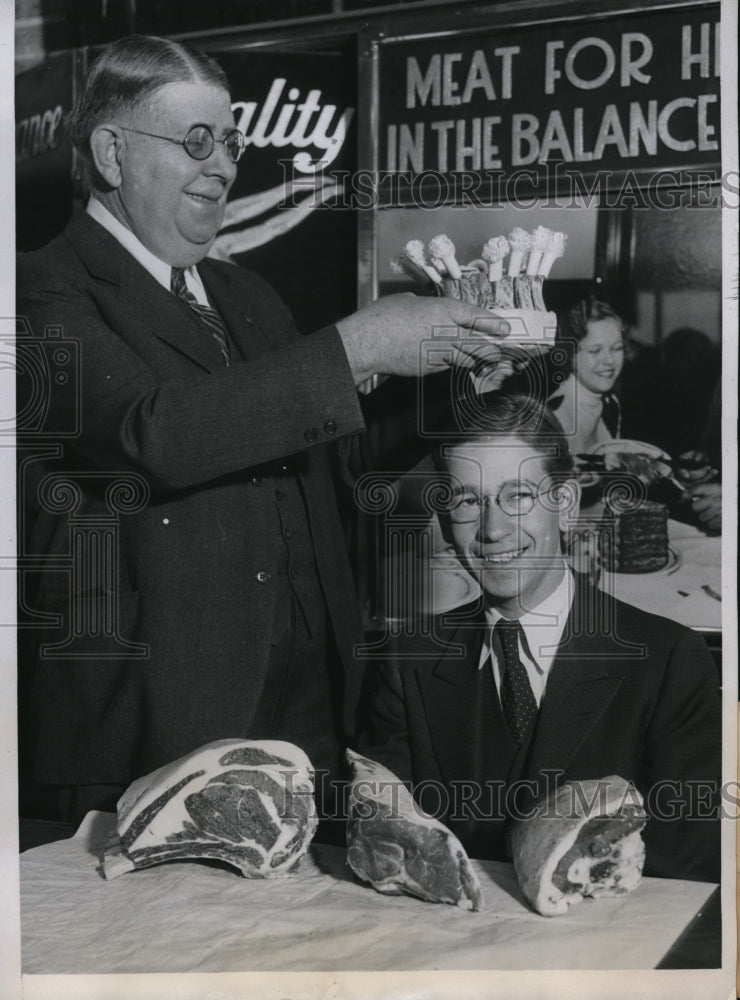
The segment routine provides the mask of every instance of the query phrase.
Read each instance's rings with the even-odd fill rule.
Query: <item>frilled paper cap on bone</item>
[[[288,742],[226,739],[208,744],[132,783],[117,804],[117,832],[104,851],[103,871],[107,880],[131,870],[173,860],[210,859],[226,862],[251,878],[274,878],[289,874],[307,851],[318,824],[313,796],[313,768],[303,750]]]
[[[516,226],[508,236],[491,237],[481,248],[481,256],[461,265],[457,259],[457,248],[446,234],[438,234],[425,245],[420,239],[409,240],[400,254],[391,260],[390,265],[394,273],[408,276],[428,287],[432,287],[436,294],[464,301],[480,308],[494,311],[499,317],[508,319],[511,329],[505,343],[530,349],[539,345],[552,345],[556,332],[556,315],[547,309],[543,295],[543,284],[556,260],[564,255],[567,236],[539,225],[532,233]]]

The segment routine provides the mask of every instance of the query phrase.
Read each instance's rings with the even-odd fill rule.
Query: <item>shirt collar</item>
[[[575,586],[575,579],[569,568],[565,567],[562,579],[555,589],[538,605],[524,614],[518,619],[523,630],[527,645],[537,665],[547,668],[551,662],[559,645],[572,604]],[[486,624],[492,629],[503,616],[498,610],[492,607],[486,607],[485,614]],[[490,653],[490,630],[487,629],[481,661],[483,663]]]
[[[86,209],[87,213],[108,231],[155,279],[160,284],[170,292],[171,286],[171,266],[154,255],[145,247],[132,231],[125,226],[93,195],[88,202]]]

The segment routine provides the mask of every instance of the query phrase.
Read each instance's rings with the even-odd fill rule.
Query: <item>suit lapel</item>
[[[89,273],[100,280],[116,285],[120,284],[121,261],[126,253],[114,237],[102,226],[88,215],[84,210],[76,209],[64,232],[65,236]]]
[[[558,650],[550,671],[533,741],[528,771],[533,775],[545,769],[567,769],[572,759],[613,700],[623,681],[625,666],[624,655],[618,658],[610,636],[589,634],[582,628],[570,628],[579,611],[576,605],[581,599],[577,591],[564,635],[565,640]]]
[[[158,338],[209,372],[223,370],[224,362],[215,339],[207,328],[189,307],[161,285],[132,257],[126,254],[121,266],[121,298],[136,315],[143,331]],[[145,316],[140,315],[140,304],[142,300],[146,302]]]
[[[223,361],[214,339],[195,315],[185,304],[175,300],[171,293],[161,285],[118,242],[107,230],[80,209],[74,214],[64,234],[89,272],[97,280],[118,288],[121,316],[129,316],[126,327],[137,336],[153,336],[163,341],[207,371],[214,371],[223,367]]]
[[[444,654],[438,658],[432,672],[418,670],[417,679],[428,722],[430,735],[439,767],[445,781],[478,781],[507,776],[515,755],[515,750],[498,708],[495,685],[487,667],[478,668],[485,626],[481,618],[477,618],[474,627],[455,625],[443,628],[439,637],[445,641],[464,645],[467,653],[463,659],[454,659]]]
[[[500,779],[505,781],[522,773],[526,755],[530,756],[523,773],[535,775],[545,769],[566,769],[618,692],[626,670],[634,667],[634,658],[626,660],[623,647],[609,635],[590,633],[580,621],[585,599],[594,600],[577,590],[562,644],[553,663],[531,743],[515,750],[499,708],[494,685],[487,668],[478,669],[485,625],[481,614],[476,618],[459,611],[455,617],[466,618],[465,625],[452,623],[437,631],[444,645],[458,643],[467,648],[463,659],[436,652],[433,670],[419,670],[416,675],[439,768],[446,781]]]

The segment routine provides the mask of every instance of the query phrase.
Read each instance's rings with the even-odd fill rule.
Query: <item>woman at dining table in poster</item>
[[[549,405],[554,411],[568,438],[571,452],[576,455],[588,452],[600,444],[620,436],[621,415],[619,402],[613,390],[622,369],[624,358],[625,323],[606,302],[581,300],[559,317],[556,347],[564,351],[565,363],[560,372],[561,382],[548,398]]]

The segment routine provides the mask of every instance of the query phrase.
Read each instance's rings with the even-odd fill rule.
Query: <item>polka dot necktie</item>
[[[207,327],[217,343],[225,363],[228,367],[230,361],[230,355],[225,326],[218,313],[208,306],[201,305],[187,287],[184,273],[184,269],[172,267],[171,280],[171,289],[173,293],[190,307]]]
[[[494,627],[494,631],[499,635],[504,657],[504,670],[501,678],[500,695],[503,713],[515,743],[518,747],[525,739],[537,715],[538,709],[526,669],[520,660],[519,651],[519,635],[522,625],[516,620],[510,620],[501,618]]]

